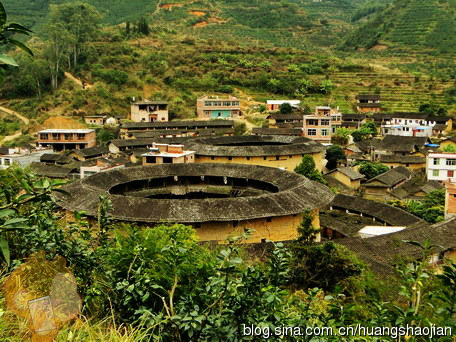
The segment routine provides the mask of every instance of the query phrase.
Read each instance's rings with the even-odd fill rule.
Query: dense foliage
[[[364,161],[359,163],[359,172],[365,176],[367,181],[389,170],[389,168],[387,165],[377,162],[372,162]]]
[[[231,243],[212,249],[198,243],[194,229],[181,225],[162,224],[152,228],[120,224],[109,220],[110,202],[100,197],[99,214],[95,224],[89,224],[83,213],[76,213],[75,221],[67,222],[52,200],[52,192],[58,191],[58,183],[38,178],[21,169],[11,168],[0,173],[3,186],[0,192],[0,236],[9,240],[10,263],[1,262],[2,272],[9,272],[23,262],[23,257],[43,249],[49,258],[60,255],[65,257],[78,282],[78,289],[84,300],[83,314],[94,319],[111,319],[115,326],[124,322],[139,340],[145,340],[141,331],[147,332],[148,340],[167,341],[248,341],[253,337],[245,335],[246,327],[259,326],[264,334],[269,333],[270,340],[280,340],[279,336],[272,335],[275,327],[290,326],[340,327],[360,324],[374,327],[379,325],[390,326],[409,324],[424,326],[436,324],[455,328],[455,297],[456,265],[450,263],[436,276],[425,262],[415,262],[399,269],[398,278],[389,280],[397,285],[402,299],[388,303],[384,300],[389,296],[396,297],[371,278],[364,265],[346,249],[332,243],[314,245],[308,233],[312,230],[312,215],[305,215],[301,231],[304,237],[291,245],[270,244],[264,261],[255,260],[240,244],[250,233],[231,239]],[[15,341],[15,318],[0,321],[0,337]],[[60,331],[60,337],[79,336],[77,340],[91,340],[87,325],[75,336],[71,326]],[[317,336],[300,336],[289,340],[309,341]],[[427,256],[432,246],[423,246],[423,254]],[[338,337],[325,336],[328,340],[337,341]],[[4,311],[0,297],[0,314]],[[116,335],[121,333],[117,330],[109,333]],[[382,341],[394,339],[384,336]],[[450,341],[443,338],[434,340]]]
[[[321,182],[319,183],[325,184],[327,183],[325,179],[323,177],[320,171],[317,170],[316,167],[314,159],[309,155],[305,155],[302,159],[301,163],[294,169],[294,172],[298,173],[314,181]]]
[[[404,201],[394,200],[389,202],[391,205],[399,207],[417,216],[422,218],[428,222],[433,223],[439,222],[444,220],[445,202],[445,189],[433,191],[426,195],[423,200],[418,201],[416,200]]]

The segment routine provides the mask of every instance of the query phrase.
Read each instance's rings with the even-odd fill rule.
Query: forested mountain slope
[[[171,30],[190,33],[203,38],[213,37],[238,40],[242,43],[256,44],[260,41],[279,46],[299,47],[308,49],[318,46],[333,46],[356,26],[351,21],[353,15],[367,14],[372,6],[376,8],[389,0],[259,0],[136,0],[132,1],[122,0],[85,0],[103,14],[103,22],[107,25],[116,25],[130,21],[135,22],[142,16],[156,24]],[[43,32],[50,5],[75,1],[67,0],[4,0],[5,7],[12,18],[25,24],[39,33]]]
[[[456,51],[456,0],[397,0],[389,6],[377,12],[375,16],[359,28],[349,35],[343,45],[345,49],[371,48],[381,44],[391,48],[411,50],[422,52],[428,50],[436,50],[443,53]]]

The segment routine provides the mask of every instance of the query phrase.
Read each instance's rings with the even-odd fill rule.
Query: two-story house
[[[96,135],[95,130],[91,129],[46,129],[38,132],[38,140],[37,142],[38,146],[51,148],[55,151],[72,150],[84,149],[96,146]]]
[[[382,135],[389,135],[412,136],[423,137],[440,136],[448,132],[452,129],[452,119],[444,116],[439,117],[430,115],[425,113],[403,113],[399,112],[391,114],[387,119],[385,117],[381,125],[381,131]]]
[[[342,122],[342,114],[340,113],[338,108],[334,109],[328,106],[317,106],[316,109],[315,114],[303,116],[303,136],[317,141],[326,143],[330,143],[332,135],[336,132],[336,129],[340,127]]]
[[[216,96],[206,95],[197,99],[197,115],[199,118],[210,119],[226,119],[235,118],[242,115],[240,103],[239,99],[231,95],[223,96]]]
[[[155,144],[155,142],[149,152],[142,154],[143,159],[141,164],[146,165],[166,164],[168,163],[172,164],[181,163],[195,163],[195,151],[188,151],[184,150],[184,145],[162,144]]]
[[[357,104],[357,111],[362,113],[379,112],[381,111],[381,99],[380,95],[372,94],[370,95],[358,95],[356,96]]]
[[[169,117],[168,108],[168,102],[162,101],[152,101],[146,100],[144,101],[136,102],[131,105],[130,119],[135,122],[163,122],[168,121]]]

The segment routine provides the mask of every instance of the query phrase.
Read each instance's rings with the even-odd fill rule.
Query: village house
[[[195,163],[195,151],[190,151],[184,150],[184,145],[168,144],[158,144],[154,143],[149,152],[142,154],[142,164],[145,165],[170,164],[191,163]]]
[[[68,156],[72,158],[80,161],[84,161],[97,158],[103,157],[107,157],[107,156],[109,152],[108,148],[104,146],[97,146],[95,147],[89,148],[81,150],[74,150],[69,153],[68,152]]]
[[[6,169],[13,165],[17,165],[23,168],[29,165],[34,162],[39,162],[42,155],[52,152],[52,150],[46,149],[32,150],[34,149],[25,149],[17,147],[0,147],[0,169]]]
[[[42,130],[38,132],[38,139],[37,144],[41,147],[47,147],[51,148],[55,151],[71,150],[76,149],[83,149],[92,147],[96,146],[96,137],[95,130],[91,129],[48,129],[46,130]]]
[[[456,177],[456,153],[448,152],[431,152],[427,155],[426,170],[427,178],[430,180],[436,180],[434,181],[444,182],[449,179]]]
[[[302,125],[301,127],[291,128],[252,128],[252,135],[276,135],[295,136],[301,136],[302,134]]]
[[[48,165],[45,163],[35,162],[30,165],[33,173],[39,176],[50,178],[71,180],[80,178],[79,168],[71,165],[66,166],[58,165]]]
[[[364,191],[366,196],[384,199],[390,196],[391,192],[406,181],[411,178],[412,172],[404,167],[400,166],[385,172],[363,183],[362,187]]]
[[[391,193],[393,196],[401,200],[407,199],[414,200],[421,200],[427,195],[433,191],[442,189],[445,187],[440,183],[433,180],[430,181],[426,180],[426,176],[424,171],[420,171],[418,172],[414,172],[411,176],[411,178],[393,190]]]
[[[379,162],[386,165],[391,169],[400,166],[406,167],[412,170],[417,170],[426,168],[426,157],[413,155],[387,155],[381,154],[378,158]]]
[[[123,168],[126,167],[126,164],[122,162],[118,162],[114,160],[109,160],[104,158],[100,158],[96,160],[96,164],[94,165],[81,166],[80,169],[80,178],[82,179],[91,176],[100,172],[104,172],[115,169],[119,168]]]
[[[372,94],[370,95],[358,95],[356,96],[357,104],[357,111],[362,113],[379,112],[381,111],[381,99],[380,95]]]
[[[367,115],[365,114],[342,114],[342,120],[341,127],[354,130],[358,129],[364,124],[367,122]]]
[[[365,178],[365,176],[356,171],[350,167],[339,167],[325,174],[325,176],[329,176],[335,179],[352,190],[356,190],[360,188],[361,184],[361,180]]]
[[[456,137],[450,136],[439,142],[439,145],[440,149],[444,150],[446,147],[450,146],[454,146],[456,149]]]
[[[444,184],[445,188],[445,206],[444,215],[445,219],[449,219],[455,217],[456,215],[456,180],[451,178],[446,180]]]
[[[86,115],[88,116],[84,116],[84,122],[89,125],[93,125],[102,126],[106,123],[107,117],[106,115]]]
[[[315,114],[309,115],[304,115],[303,120],[303,136],[319,142],[326,143],[330,143],[332,135],[336,132],[336,129],[340,127],[342,122],[342,114],[340,113],[338,108],[334,109],[328,106],[317,106],[316,109]]]
[[[295,128],[299,126],[299,128],[302,128],[303,122],[303,114],[301,113],[291,113],[289,114],[271,114],[267,117],[268,123],[268,127],[271,128]]]
[[[205,95],[197,99],[197,114],[198,118],[211,119],[228,119],[235,118],[242,115],[240,103],[239,99],[231,95],[221,96],[215,95]]]
[[[130,119],[135,122],[164,122],[168,121],[169,117],[168,108],[168,102],[164,101],[152,101],[147,100],[143,101],[136,102],[131,105]]]
[[[452,130],[452,120],[450,117],[440,116],[432,116],[425,113],[403,113],[399,112],[383,117],[381,125],[381,135],[388,135],[413,136],[429,137],[432,136],[440,136]],[[377,120],[381,117],[379,116]]]
[[[211,135],[233,135],[234,131],[234,120],[207,120],[205,121],[180,121],[158,122],[145,122],[123,123],[120,129],[120,137],[124,139],[136,138],[138,133],[155,132],[154,137],[176,137],[197,136],[202,135],[206,136]]]
[[[290,104],[292,108],[299,108],[301,101],[299,100],[267,100],[266,103],[268,112],[269,111],[276,111],[280,110],[280,106],[285,103],[286,103]]]

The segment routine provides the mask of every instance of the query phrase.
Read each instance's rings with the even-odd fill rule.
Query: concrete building
[[[295,239],[299,236],[298,229],[304,213],[309,212],[313,215],[313,226],[319,228],[319,208],[329,205],[335,195],[326,187],[297,174],[274,168],[249,165],[207,164],[164,164],[162,165],[133,167],[113,170],[86,178],[63,187],[67,194],[61,193],[56,194],[58,204],[70,213],[77,211],[85,211],[94,222],[98,214],[98,202],[101,195],[106,196],[112,203],[112,218],[120,221],[133,222],[149,226],[166,222],[180,223],[193,226],[201,241],[226,241],[230,236],[239,235],[249,228],[254,230],[247,242],[252,243],[271,241],[286,241]]]
[[[337,128],[341,127],[342,119],[342,114],[340,113],[338,108],[334,109],[330,107],[326,106],[317,106],[316,109],[315,114],[311,115],[304,115],[303,120],[303,136],[319,142],[330,143],[332,135],[335,133]]]
[[[449,179],[456,177],[456,153],[446,152],[430,152],[426,159],[426,173],[428,180],[436,180],[434,181],[444,182]]]
[[[299,100],[267,100],[266,104],[267,106],[267,110],[270,111],[276,111],[280,110],[280,106],[285,103],[289,103],[293,108],[299,108],[301,101]]]
[[[362,113],[379,112],[381,111],[381,99],[380,95],[374,94],[370,94],[372,95],[358,95],[356,96],[357,104],[357,111]]]
[[[131,105],[130,119],[135,122],[164,122],[168,121],[169,117],[168,110],[168,102],[164,101],[152,101],[147,100],[143,101],[136,102]]]
[[[142,164],[145,165],[173,164],[188,163],[195,163],[195,151],[188,151],[184,150],[184,145],[162,144],[153,144],[153,146],[149,152],[142,154]]]
[[[49,147],[56,151],[70,150],[77,149],[83,149],[92,147],[96,146],[96,135],[95,130],[91,129],[46,129],[38,132],[38,139],[37,144],[41,147]]]
[[[425,113],[401,113],[399,112],[388,115],[390,116],[382,118],[381,131],[381,135],[390,135],[409,136],[424,137],[439,136],[449,131],[448,129],[452,128],[452,119],[448,117],[438,117],[429,115]]]
[[[215,95],[205,95],[197,99],[197,114],[198,118],[211,119],[228,119],[235,118],[242,115],[240,104],[240,100],[232,95],[221,96]]]
[[[91,125],[103,126],[106,123],[107,117],[106,115],[91,115],[89,116],[84,116],[84,120],[86,124]]]
[[[49,149],[30,150],[26,149],[5,147],[0,147],[0,169],[6,169],[13,165],[17,165],[21,167],[25,167],[30,165],[35,162],[40,162],[40,158],[45,154],[53,152]]]

